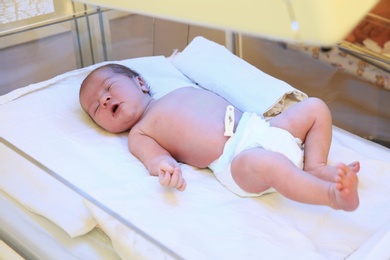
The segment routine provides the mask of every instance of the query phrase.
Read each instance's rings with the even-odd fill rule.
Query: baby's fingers
[[[159,176],[159,180],[161,185],[164,186],[173,188],[177,187],[177,185],[179,181],[180,177],[176,170],[175,169],[174,173],[166,172],[162,171]]]
[[[171,178],[171,174],[168,172],[161,171],[159,174],[159,181],[162,186],[169,186],[169,185]]]
[[[185,181],[182,177],[182,176],[179,170],[178,169],[174,169],[176,170],[171,174],[168,172],[160,172],[159,177],[159,181],[161,185],[167,187],[176,188],[181,191],[185,189],[186,185]]]
[[[173,187],[174,187],[180,191],[183,191],[186,187],[186,183],[179,168],[176,168],[172,176],[173,177],[172,182]]]
[[[185,190],[186,186],[186,182],[182,177],[181,179],[177,186],[175,187],[180,191],[181,191]]]

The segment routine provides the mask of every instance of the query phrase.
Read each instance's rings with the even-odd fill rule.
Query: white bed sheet
[[[186,165],[181,166],[189,185],[184,193],[161,188],[154,178],[131,184],[126,187],[106,186],[94,193],[94,195],[125,217],[184,258],[189,259],[219,258],[224,259],[258,259],[262,257],[270,258],[331,259],[341,259],[353,254],[355,250],[367,243],[365,252],[359,251],[360,256],[374,253],[369,251],[379,243],[389,231],[390,207],[389,189],[390,185],[390,159],[388,150],[352,135],[338,128],[334,128],[334,136],[330,158],[330,163],[335,163],[342,159],[347,161],[360,160],[362,164],[360,176],[360,187],[361,205],[357,211],[350,213],[333,210],[327,207],[300,204],[289,200],[276,193],[253,199],[241,198],[232,194],[220,185],[210,171],[196,169]],[[132,254],[131,244],[132,236],[123,232],[117,232],[111,237],[119,255],[125,258]],[[107,217],[99,224],[112,230],[121,230],[121,224],[111,218]],[[98,220],[106,215],[96,209],[94,213]],[[386,255],[380,254],[385,259],[390,256],[388,250]],[[368,241],[378,231],[378,237]],[[387,249],[383,241],[380,250]]]
[[[263,257],[282,258],[286,257],[315,258],[345,258],[367,242],[390,221],[390,153],[388,149],[357,137],[335,127],[329,162],[361,160],[361,166],[359,190],[362,202],[358,210],[350,213],[332,210],[327,207],[300,204],[289,200],[276,193],[256,198],[240,198],[225,189],[206,168],[202,170],[182,164],[184,176],[188,183],[188,189],[184,192],[162,188],[155,177],[149,176],[144,166],[128,152],[126,134],[110,134],[96,126],[78,105],[78,91],[81,80],[93,68],[88,68],[61,76],[51,81],[31,86],[26,90],[39,89],[16,99],[8,96],[0,107],[0,135],[13,143],[83,190],[90,194],[180,256],[187,259],[218,258],[231,259],[235,258],[256,259]],[[3,144],[1,148],[1,172],[0,188],[39,214],[49,218],[74,237],[87,232],[98,222],[111,238],[118,254],[125,258],[132,256],[150,256],[147,251],[137,251],[136,240],[122,228],[121,224],[88,205],[83,206],[83,199],[78,196],[70,199],[67,192],[59,193],[47,188],[28,192],[41,193],[41,199],[52,197],[39,205],[35,197],[29,200],[19,190],[31,188],[32,181],[37,181],[37,185],[43,185],[42,175],[25,166]],[[174,88],[194,84],[173,67],[166,70],[160,66],[167,60],[162,57],[149,57],[157,62],[140,65],[140,71],[153,86],[168,81],[168,86]],[[162,78],[147,75],[154,63],[158,65]],[[133,60],[121,63],[133,65],[138,62]],[[75,210],[76,216],[69,214],[70,209]],[[389,232],[382,232],[381,239]],[[48,208],[40,208],[44,203]],[[55,185],[52,180],[48,186]]]

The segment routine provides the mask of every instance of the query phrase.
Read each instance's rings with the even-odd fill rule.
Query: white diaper
[[[213,171],[217,178],[226,188],[240,196],[247,197],[256,196],[275,191],[273,188],[258,194],[246,192],[237,185],[234,180],[231,173],[231,162],[235,156],[244,150],[256,147],[261,147],[267,150],[281,153],[291,160],[296,166],[302,169],[303,167],[303,157],[302,142],[300,139],[293,136],[287,131],[283,129],[270,126],[268,122],[258,115],[253,113],[245,112],[242,117],[233,136],[225,143],[223,154],[215,161],[208,166]]]

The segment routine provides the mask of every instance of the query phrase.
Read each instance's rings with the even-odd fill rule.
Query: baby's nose
[[[105,107],[109,105],[108,104],[110,101],[111,97],[108,95],[104,95],[106,96],[102,96],[101,101],[100,99],[101,106]]]

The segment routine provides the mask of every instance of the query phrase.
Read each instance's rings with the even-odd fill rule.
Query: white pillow
[[[118,62],[115,62],[129,67],[140,73],[150,86],[152,96],[156,99],[160,98],[166,94],[178,88],[188,86],[199,87],[189,79],[178,70],[163,56],[150,56],[152,57],[147,57],[131,59]]]
[[[255,112],[260,115],[269,116],[275,115],[279,113],[287,107],[287,103],[295,103],[307,97],[306,94],[294,88],[288,84],[265,73],[243,60],[233,54],[223,46],[202,37],[197,37],[178,55],[173,59],[172,64],[188,77],[202,87],[219,94],[241,110]]]

